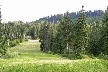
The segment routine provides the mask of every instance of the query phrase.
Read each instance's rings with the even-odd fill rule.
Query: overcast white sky
[[[108,5],[108,0],[0,0],[0,5],[2,5],[1,8],[3,22],[8,21],[16,21],[20,20],[25,21],[34,21],[45,16],[47,16],[52,15],[60,13],[65,13],[67,11],[72,12],[76,12],[80,10],[82,5],[84,5],[84,9],[87,11],[88,10],[92,10],[92,11],[97,9],[98,11],[98,9],[105,10]]]

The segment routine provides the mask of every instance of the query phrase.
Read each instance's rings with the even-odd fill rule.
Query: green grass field
[[[43,53],[39,50],[39,44],[41,44],[37,41],[30,41],[22,43],[21,44],[15,47],[9,49],[10,53],[15,53],[19,55],[14,58],[4,59],[0,59],[0,72],[108,72],[108,62],[107,60],[95,59],[88,59],[74,60],[70,60],[66,58],[64,58],[58,55],[55,55]]]

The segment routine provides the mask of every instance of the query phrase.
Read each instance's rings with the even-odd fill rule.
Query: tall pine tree
[[[58,24],[57,34],[55,40],[56,44],[55,42],[55,48],[57,49],[58,53],[62,54],[63,53],[69,53],[70,55],[71,43],[72,39],[71,41],[72,31],[72,24],[73,24],[69,14],[69,11],[68,13],[67,11],[66,16],[64,16],[60,22],[59,26]]]
[[[41,51],[46,52],[50,51],[51,43],[51,32],[50,25],[45,21],[43,25],[40,30],[40,35],[39,36],[40,40],[38,40],[42,43],[40,45]]]
[[[108,55],[108,8],[107,6],[107,10],[106,10],[102,21],[103,23],[103,29],[101,35],[102,33],[102,37],[101,38],[103,42],[102,45],[102,53]]]
[[[83,9],[81,9],[79,13],[80,13],[75,27],[75,42],[74,46],[76,46],[74,48],[75,54],[85,54],[86,53],[86,49],[88,45],[88,39],[87,26],[86,22],[87,18],[86,20],[86,15]]]

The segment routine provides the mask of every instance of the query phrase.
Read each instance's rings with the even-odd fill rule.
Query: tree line
[[[24,27],[25,25],[21,23],[19,24],[21,25],[17,25],[12,23],[5,24],[7,23],[4,24],[0,23],[0,56],[2,56],[6,54],[9,47],[13,47],[22,42],[26,40],[25,36],[26,30]]]

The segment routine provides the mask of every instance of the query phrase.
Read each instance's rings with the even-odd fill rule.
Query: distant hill
[[[85,11],[85,12],[87,19],[87,23],[91,23],[95,21],[100,21],[102,19],[104,12],[105,11],[100,10],[96,10],[92,11],[90,9],[89,11]],[[56,23],[60,21],[62,17],[66,15],[66,13],[62,14],[59,14],[48,16],[41,18],[40,19],[35,21],[35,22],[48,21],[50,23]],[[77,18],[78,18],[79,14],[79,12],[72,12],[71,11],[70,16],[74,23],[75,23]]]

